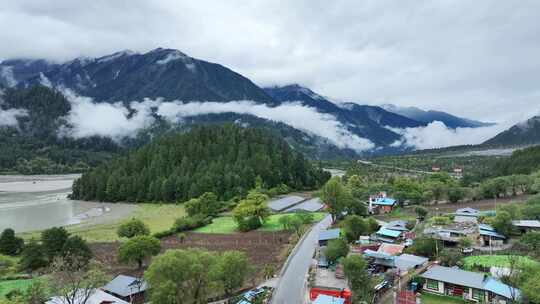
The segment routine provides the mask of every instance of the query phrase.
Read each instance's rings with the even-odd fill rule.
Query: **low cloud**
[[[17,126],[18,122],[17,118],[27,116],[28,114],[27,110],[23,109],[20,109],[14,108],[13,109],[9,109],[5,110],[0,109],[0,126]]]
[[[151,125],[154,121],[151,109],[159,103],[157,101],[149,100],[145,100],[141,102],[131,102],[129,107],[135,111],[131,111],[120,102],[114,103],[96,103],[91,99],[93,98],[78,96],[70,92],[64,92],[71,104],[72,109],[66,118],[70,126],[62,129],[60,133],[63,136],[68,136],[76,138],[80,138],[94,136],[103,136],[118,139],[124,137],[132,137],[136,135],[138,131]]]
[[[479,144],[491,138],[509,127],[512,123],[503,123],[488,127],[470,128],[459,128],[453,129],[449,128],[443,123],[439,121],[435,121],[423,127],[399,129],[395,128],[388,128],[393,131],[402,135],[403,139],[392,144],[394,146],[406,146],[418,149],[440,148],[459,145],[466,145]]]
[[[317,112],[314,108],[303,106],[298,103],[285,103],[276,107],[271,107],[261,104],[256,104],[250,101],[234,101],[225,103],[213,102],[192,102],[188,103],[174,102],[164,102],[159,105],[157,113],[162,116],[171,121],[177,121],[187,117],[208,114],[231,113],[246,114],[255,116],[269,120],[283,123],[307,133],[319,136],[327,139],[335,145],[341,148],[349,148],[358,151],[368,150],[374,148],[374,144],[370,141],[353,134],[349,131],[332,115]]]
[[[72,109],[66,118],[69,126],[62,128],[59,135],[80,138],[94,136],[104,136],[116,139],[135,136],[140,130],[151,126],[155,122],[154,113],[172,122],[181,122],[183,118],[209,114],[231,113],[246,114],[269,120],[286,124],[294,128],[326,139],[333,144],[341,148],[348,148],[358,151],[365,151],[375,147],[373,143],[350,132],[332,115],[317,112],[314,108],[302,106],[298,103],[286,103],[276,107],[271,107],[249,101],[213,102],[196,102],[184,103],[180,101],[165,102],[160,99],[153,100],[147,99],[141,102],[134,101],[130,103],[128,108],[123,102],[112,103],[95,103],[91,97],[78,96],[71,91],[66,90],[64,93],[70,102]]]

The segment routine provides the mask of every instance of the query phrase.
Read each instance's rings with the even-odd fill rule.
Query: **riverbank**
[[[118,204],[70,200],[68,197],[73,181],[81,175],[75,174],[67,175],[0,175],[0,224],[0,230],[11,228],[17,232],[26,234],[56,226],[75,226],[80,229],[86,227],[117,222],[129,216],[137,209],[137,205],[131,204]]]

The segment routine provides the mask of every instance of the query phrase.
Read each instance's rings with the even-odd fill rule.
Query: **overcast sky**
[[[64,60],[79,56],[99,56],[125,49],[143,52],[158,47],[176,48],[194,57],[220,63],[245,75],[260,85],[300,83],[323,95],[342,100],[373,104],[388,103],[449,111],[456,114],[488,121],[518,121],[538,113],[540,108],[540,1],[455,1],[358,1],[273,1],[222,1],[134,0],[116,1],[102,0],[84,1],[62,0],[48,1],[4,1],[0,10],[0,58],[27,57]]]

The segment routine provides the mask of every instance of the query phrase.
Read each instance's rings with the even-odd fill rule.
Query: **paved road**
[[[288,265],[281,277],[273,297],[272,304],[279,304],[304,303],[305,293],[304,287],[306,278],[313,255],[317,243],[319,232],[327,228],[332,221],[329,215],[312,228],[312,229],[303,240],[303,242],[298,244],[292,256],[289,257]]]

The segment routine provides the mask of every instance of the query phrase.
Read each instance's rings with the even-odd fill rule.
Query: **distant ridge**
[[[381,106],[388,111],[428,124],[436,121],[440,121],[444,123],[447,127],[455,129],[460,127],[463,128],[473,128],[489,126],[494,125],[494,123],[490,123],[473,120],[456,116],[445,112],[439,111],[430,110],[426,111],[415,107],[401,107],[394,105],[390,104],[386,104]]]

